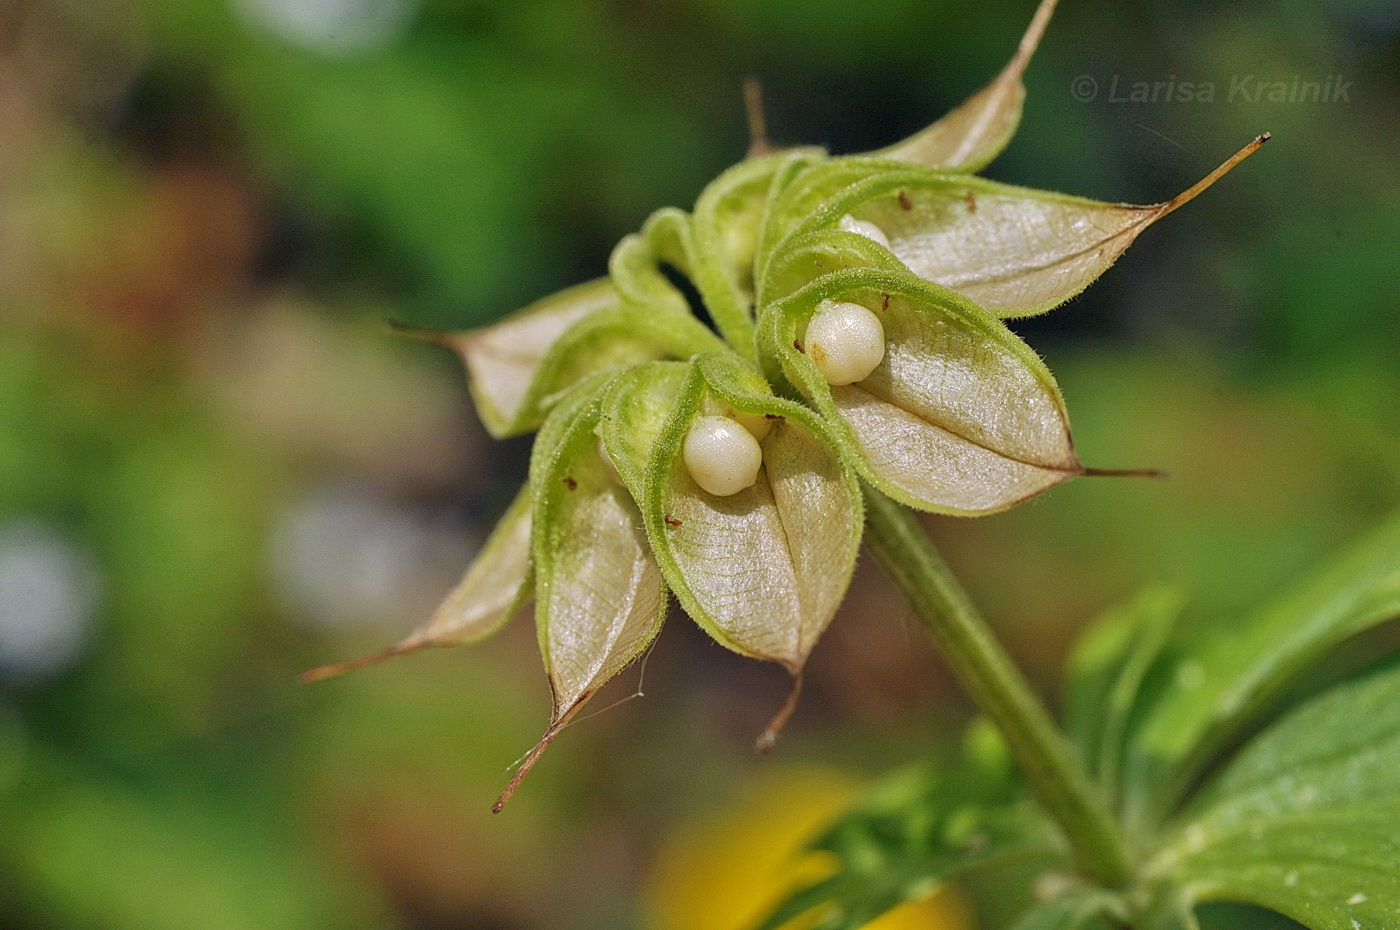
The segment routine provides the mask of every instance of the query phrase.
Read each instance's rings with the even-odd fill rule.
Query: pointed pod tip
[[[803,673],[801,667],[789,668],[792,679],[790,690],[784,703],[755,742],[755,749],[759,754],[766,755],[770,754],[776,746],[778,740],[787,723],[795,711],[801,695],[803,683]]]
[[[1034,52],[1038,46],[1054,13],[1058,0],[1041,0],[1019,45],[1016,56],[1009,67],[1019,73],[1024,70]]]
[[[762,157],[771,153],[775,150],[768,139],[761,81],[756,76],[750,75],[745,77],[743,85],[743,95],[749,139],[749,145],[745,158],[750,159]]]
[[[386,320],[386,328],[390,334],[415,341],[441,346],[450,346],[452,341],[449,333],[404,323],[393,320]]]
[[[416,651],[428,644],[424,641],[412,637],[387,648],[357,658],[315,667],[302,672],[297,677],[302,684],[310,684],[341,676],[353,671],[383,662],[388,659]]]
[[[1169,472],[1159,469],[1100,469],[1085,467],[1081,473],[1084,477],[1113,477],[1146,478],[1160,480],[1167,480],[1171,477]]]
[[[1159,219],[1191,201],[1208,189],[1271,139],[1273,134],[1265,132],[1255,138],[1199,181],[1180,194],[1157,207],[1158,212],[1152,219]]]
[[[305,684],[310,684],[337,677],[350,670],[344,667],[347,663],[338,663],[320,666],[305,670],[297,675],[298,682]]]
[[[525,757],[491,808],[493,814],[498,814],[503,811],[527,776],[543,754],[567,723],[574,713],[585,702],[581,699],[567,712],[556,719],[550,726],[538,742]]]

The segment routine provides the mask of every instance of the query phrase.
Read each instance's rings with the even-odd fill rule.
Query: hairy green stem
[[[1126,887],[1133,874],[1123,839],[1104,797],[1032,688],[1000,645],[911,512],[879,492],[866,487],[867,546],[905,596],[918,620],[924,625],[982,711],[998,726],[1037,799],[1060,827],[1086,873],[1107,887]]]

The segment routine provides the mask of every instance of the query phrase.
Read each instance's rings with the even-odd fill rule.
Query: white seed
[[[730,496],[754,485],[762,464],[762,450],[754,436],[733,419],[721,416],[702,416],[697,419],[684,440],[682,451],[684,462],[691,476],[704,491],[717,496]]]
[[[808,322],[805,337],[804,349],[828,383],[835,386],[852,384],[868,377],[879,365],[885,355],[885,340],[883,327],[879,319],[872,311],[856,303],[823,303]]]
[[[771,421],[763,415],[738,411],[709,393],[703,396],[701,404],[701,415],[726,417],[732,419],[748,430],[755,440],[761,442],[771,431]]]
[[[756,441],[761,442],[770,432],[772,428],[772,422],[764,415],[734,411],[728,415],[746,429]]]
[[[857,234],[865,237],[887,249],[891,248],[891,244],[888,238],[881,228],[872,222],[857,219],[847,213],[838,222],[838,228],[846,232]]]

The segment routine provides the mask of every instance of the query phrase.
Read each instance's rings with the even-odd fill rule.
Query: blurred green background
[[[631,671],[555,746],[505,816],[487,813],[508,767],[543,730],[549,700],[527,620],[479,649],[418,656],[314,688],[295,684],[297,670],[383,645],[418,623],[446,591],[523,476],[528,442],[489,443],[448,354],[388,338],[383,318],[451,328],[482,324],[554,288],[600,274],[611,245],[662,204],[683,205],[745,149],[741,79],[763,79],[773,140],[861,152],[896,141],[955,104],[1003,66],[1033,10],[1029,1],[640,0],[0,0],[0,927],[159,930],[271,928],[663,928],[666,889],[648,877],[679,826],[733,807],[748,785],[819,767],[831,778],[864,778],[947,739],[969,710],[891,590],[867,564],[811,666],[806,699],[777,755],[760,760],[749,747],[786,689],[781,672],[728,655],[675,616],[638,679]],[[998,518],[929,523],[976,596],[1048,694],[1074,629],[1150,581],[1188,586],[1197,623],[1228,619],[1400,503],[1400,10],[1393,0],[1093,3],[1066,2],[1030,70],[1024,128],[990,177],[1111,200],[1153,203],[1177,193],[1263,129],[1275,141],[1206,196],[1148,233],[1104,280],[1054,315],[1017,325],[1060,377],[1087,463],[1167,468],[1170,482],[1082,480]],[[1348,81],[1347,101],[1281,104],[1228,98],[1232,79]],[[1215,102],[1130,104],[1107,99],[1118,80],[1214,82]],[[1069,93],[1076,76],[1094,77],[1102,93],[1085,103]]]

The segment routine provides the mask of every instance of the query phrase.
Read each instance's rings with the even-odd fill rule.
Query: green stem
[[[1132,868],[1119,830],[1103,796],[1039,699],[989,629],[911,512],[877,491],[867,488],[867,545],[905,597],[982,711],[998,726],[1037,799],[1059,825],[1085,871],[1107,887],[1125,887],[1132,878]]]

